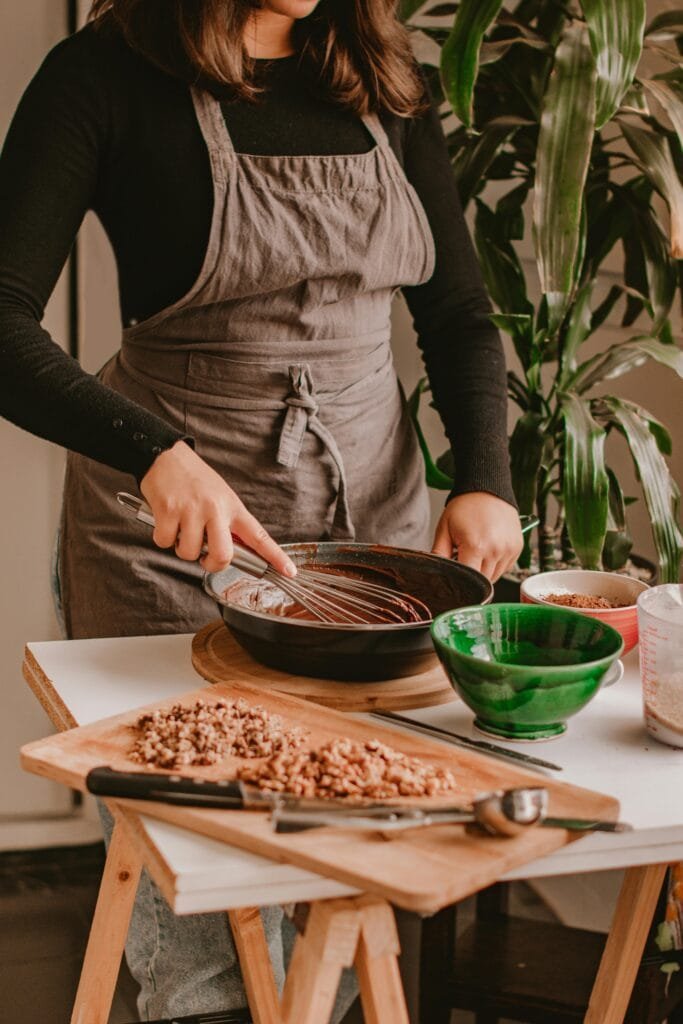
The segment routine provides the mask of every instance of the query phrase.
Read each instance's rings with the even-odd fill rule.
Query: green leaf
[[[619,110],[624,113],[633,113],[641,115],[649,115],[650,111],[645,93],[641,83],[636,80],[623,96]]]
[[[510,460],[513,488],[521,514],[530,514],[534,511],[537,491],[538,477],[542,461],[545,442],[545,433],[546,419],[540,414],[529,411],[518,419],[510,440]]]
[[[577,261],[580,252],[583,196],[594,134],[596,71],[585,27],[575,22],[564,30],[544,99],[538,144],[534,207],[534,241],[541,285],[548,302],[549,334],[555,334],[559,328],[571,298],[578,272]]]
[[[576,356],[581,345],[592,332],[592,322],[591,301],[596,279],[591,279],[580,289],[571,310],[561,352],[561,370],[558,387],[563,388],[569,374],[575,370],[577,365]]]
[[[608,528],[602,554],[602,562],[605,569],[611,571],[617,571],[625,565],[633,546],[633,541],[626,527],[626,502],[619,482],[613,471],[607,466],[607,472],[609,483],[608,512]]]
[[[630,534],[625,531],[618,531],[607,529],[602,554],[602,564],[604,569],[611,572],[618,571],[624,567],[633,548],[633,540]]]
[[[623,294],[622,286],[612,285],[607,295],[594,311],[593,314],[591,328],[591,333],[594,333],[607,319]]]
[[[683,145],[683,89],[662,80],[644,79],[642,84],[655,98],[667,113],[679,138],[679,142]]]
[[[444,92],[459,119],[470,129],[473,122],[473,92],[478,73],[480,49],[484,36],[500,11],[503,0],[462,0],[451,31],[443,46],[441,65],[441,74]]]
[[[452,478],[440,470],[434,461],[419,420],[420,403],[422,394],[430,390],[430,385],[427,377],[423,377],[418,383],[407,401],[408,410],[412,419],[425,465],[425,473],[427,486],[440,490],[451,490],[454,482]]]
[[[563,495],[566,523],[570,541],[583,568],[599,569],[607,528],[609,483],[604,460],[605,430],[591,416],[589,403],[572,394],[563,394],[561,398],[561,408],[565,426],[563,477]]]
[[[483,183],[483,178],[501,148],[521,124],[532,123],[515,117],[496,118],[483,128],[481,134],[472,138],[459,150],[453,162],[454,171],[462,205],[465,207],[469,201],[479,190]]]
[[[628,327],[633,324],[647,304],[648,300],[648,284],[647,273],[642,245],[640,240],[633,231],[623,237],[622,242],[624,253],[624,284],[627,297],[626,308],[622,321],[622,327]]]
[[[424,0],[400,0],[399,7],[399,16],[403,21],[407,21],[423,4]]]
[[[649,358],[670,368],[683,378],[683,351],[678,346],[662,342],[655,338],[644,336],[630,339],[629,341],[615,344],[582,365],[571,383],[578,393],[582,394],[601,381],[616,378],[644,364]]]
[[[623,192],[631,208],[633,222],[632,239],[634,246],[640,249],[645,281],[644,293],[648,299],[647,308],[653,320],[652,330],[653,334],[659,334],[667,321],[675,298],[677,287],[677,268],[669,253],[669,244],[648,196],[646,200],[641,199],[633,189],[624,188]]]
[[[683,258],[683,190],[667,139],[625,121],[621,120],[621,130],[636,156],[642,171],[667,202],[671,216],[671,251],[675,259]]]
[[[501,59],[508,53],[512,46],[517,45],[524,45],[533,49],[545,51],[549,50],[548,42],[540,38],[531,38],[520,35],[490,42],[484,42],[481,47],[479,56],[480,66],[494,63]]]
[[[681,559],[683,552],[683,539],[678,520],[678,510],[680,493],[648,423],[649,414],[633,403],[613,397],[600,399],[600,407],[605,408],[610,419],[624,435],[629,446],[643,491],[649,514],[661,570],[662,582],[678,582]]]
[[[596,100],[596,126],[599,130],[611,119],[619,107],[625,94],[631,85],[642,53],[646,16],[646,0],[581,0],[589,31],[591,45],[597,67],[598,77]]]
[[[495,214],[502,236],[507,240],[524,240],[524,206],[529,192],[530,184],[526,181],[501,197],[497,204]]]
[[[679,29],[683,34],[683,9],[676,9],[662,12],[654,17],[645,30],[647,36],[667,30],[675,30]]]
[[[596,276],[603,262],[617,243],[632,227],[632,216],[630,210],[618,192],[610,200],[601,203],[592,209],[592,214],[589,218],[589,226],[587,244],[587,265],[590,269],[590,276]]]

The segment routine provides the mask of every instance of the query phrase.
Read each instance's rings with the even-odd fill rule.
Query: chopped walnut
[[[376,740],[358,743],[348,739],[335,739],[314,750],[287,749],[277,752],[258,765],[244,765],[238,769],[238,778],[269,792],[284,792],[303,797],[365,799],[379,800],[399,797],[434,796],[454,791],[457,787],[456,779],[450,771],[407,756]]]
[[[236,700],[220,700],[212,704],[199,700],[193,706],[185,707],[178,703],[168,710],[160,710],[140,716],[134,726],[136,737],[131,754],[132,759],[144,765],[168,769],[192,765],[212,765],[229,756],[248,758],[268,757],[282,751],[294,749],[303,743],[303,731],[299,729],[286,729],[281,718],[258,705],[251,706],[243,697]]]

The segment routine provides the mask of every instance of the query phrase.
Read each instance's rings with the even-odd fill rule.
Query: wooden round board
[[[196,634],[192,643],[192,663],[199,674],[212,683],[238,683],[242,681],[312,701],[342,711],[353,712],[373,710],[403,710],[434,706],[450,702],[455,695],[435,657],[435,668],[414,676],[380,682],[343,682],[293,675],[264,666],[257,662],[238,644],[222,620],[209,624]]]

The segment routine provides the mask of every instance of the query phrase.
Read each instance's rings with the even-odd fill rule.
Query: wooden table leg
[[[622,1024],[626,1013],[636,976],[665,876],[668,864],[657,864],[630,868],[626,871],[609,934],[591,996],[584,1024]]]
[[[134,902],[142,867],[142,859],[132,842],[129,833],[120,817],[116,817],[114,830],[108,852],[70,1024],[107,1024],[110,1012]]]
[[[281,1018],[279,994],[275,983],[269,951],[259,909],[251,907],[228,911],[228,915],[237,952],[253,1024],[280,1024]]]
[[[366,896],[357,900],[361,914],[361,928],[355,960],[365,1024],[410,1024],[398,966],[399,942],[393,911],[386,901]]]
[[[410,1024],[397,962],[399,943],[393,911],[386,901],[368,895],[354,898],[316,902],[311,906],[304,933],[297,938],[285,984],[282,1002],[282,1024],[325,1024],[329,1021],[343,968],[356,964],[366,1024]]]
[[[352,899],[319,901],[312,904],[303,935],[297,936],[284,988],[282,1003],[282,1024],[326,1024],[331,1014],[343,967],[350,967],[353,963],[360,932],[360,917]]]

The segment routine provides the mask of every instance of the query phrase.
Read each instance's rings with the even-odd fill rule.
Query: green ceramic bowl
[[[435,619],[430,630],[436,651],[455,691],[476,714],[475,725],[483,731],[509,739],[536,740],[557,736],[566,730],[566,720],[585,706],[598,691],[611,667],[622,653],[623,639],[616,630],[600,621],[559,607],[519,604],[494,604],[487,606],[471,606],[444,613]]]

